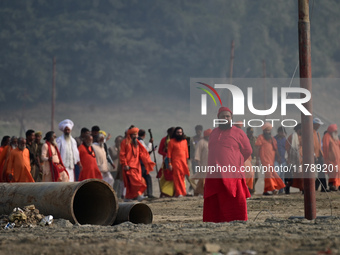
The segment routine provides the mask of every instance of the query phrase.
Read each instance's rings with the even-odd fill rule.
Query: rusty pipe
[[[139,203],[121,202],[119,204],[117,216],[114,222],[114,225],[119,224],[123,222],[129,221],[136,224],[142,223],[143,224],[151,224],[153,219],[153,215],[151,210],[149,206],[143,203]]]
[[[112,225],[117,215],[118,204],[116,195],[112,187],[102,180],[94,179],[89,179],[81,182],[51,182],[29,183],[0,183],[0,214],[10,214],[15,207],[22,207],[33,204],[43,215],[51,215],[55,218],[61,218],[69,220],[73,223],[101,225]]]

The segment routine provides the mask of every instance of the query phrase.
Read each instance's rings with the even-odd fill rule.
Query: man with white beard
[[[75,181],[75,177],[74,170],[76,164],[79,165],[80,171],[82,170],[82,167],[80,162],[79,153],[77,146],[76,140],[72,137],[71,133],[72,127],[73,129],[74,124],[71,120],[67,119],[66,119],[61,122],[60,122],[58,126],[59,130],[63,132],[63,135],[62,135],[56,139],[56,140],[61,156],[63,162],[65,167],[68,172],[69,176],[69,182],[73,182]]]
[[[106,153],[104,145],[105,137],[103,133],[99,133],[98,136],[98,142],[93,143],[93,147],[95,154],[98,167],[103,177],[103,180],[113,187],[114,180],[110,172],[109,171],[108,163],[106,155]]]
[[[323,138],[323,145],[324,161],[326,165],[327,163],[327,169],[329,177],[329,187],[330,191],[337,191],[337,190],[340,185],[340,175],[339,171],[340,159],[340,145],[338,135],[338,128],[336,124],[331,124],[328,128],[326,133]]]

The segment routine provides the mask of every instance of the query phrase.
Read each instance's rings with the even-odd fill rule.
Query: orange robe
[[[8,146],[5,146],[0,154],[0,181],[2,182],[6,182],[6,174],[7,164],[10,153],[12,149],[10,145],[6,145]]]
[[[298,136],[299,144],[299,151],[300,159],[299,166],[298,165],[294,168],[293,177],[293,182],[291,186],[297,188],[301,191],[304,190],[304,185],[303,174],[302,172],[298,172],[299,169],[302,170],[300,167],[303,163],[302,141],[302,136]],[[292,135],[290,135],[286,141],[286,150],[288,154],[289,156],[290,154],[292,139]],[[289,157],[288,160],[289,161],[290,161]]]
[[[3,168],[5,161],[4,163],[4,158],[3,160],[1,156],[2,154],[2,153],[7,146],[8,148],[8,145],[4,147],[0,147],[0,182],[1,182],[5,181],[3,179]]]
[[[88,179],[103,179],[102,175],[98,167],[94,152],[92,146],[88,147],[88,151],[84,144],[83,144],[78,147],[80,160],[81,163],[83,168],[82,169],[79,176],[79,181],[85,180]],[[90,153],[88,152],[89,149]]]
[[[331,136],[329,133],[326,133],[323,138],[323,149],[325,164],[329,165],[328,166],[327,169],[329,177],[329,183],[332,183],[335,187],[340,186],[340,174],[339,170],[340,162],[340,146],[339,141],[335,141]]]
[[[155,163],[151,160],[148,152],[142,144],[138,140],[138,147],[133,146],[130,142],[128,144],[125,138],[121,143],[120,156],[119,154],[120,160],[120,164],[122,165],[123,173],[124,184],[126,188],[126,192],[125,199],[133,199],[143,194],[147,186],[146,185],[144,178],[142,178],[142,173],[140,161],[142,161],[145,167],[148,175],[154,169]],[[124,170],[125,166],[129,166],[131,168],[128,170]]]
[[[173,176],[174,187],[175,191],[175,196],[180,196],[178,195],[186,196],[185,177],[186,175],[190,176],[189,169],[187,163],[188,158],[189,158],[187,141],[185,139],[181,141],[177,141],[176,139],[172,138],[169,142],[168,147],[168,151],[167,155],[171,160]]]
[[[32,176],[31,175],[31,168],[30,161],[29,152],[26,148],[22,151],[18,148],[14,149],[10,153],[7,164],[6,175],[5,173],[7,180],[10,173],[13,177],[10,182],[34,182],[34,180]]]
[[[274,168],[275,158],[277,147],[277,140],[272,137],[269,141],[265,139],[263,135],[259,135],[256,141],[255,145],[260,147],[260,157],[262,166],[266,166],[267,167],[267,171],[265,173],[265,179],[264,192],[272,191],[275,190],[279,190],[285,187],[285,185],[279,176],[275,171]],[[271,169],[270,171],[269,167],[273,167],[272,171]]]

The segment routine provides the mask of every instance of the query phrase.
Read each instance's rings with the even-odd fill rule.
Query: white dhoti
[[[75,176],[74,169],[71,169],[66,167],[66,169],[69,175],[69,182],[74,182],[75,180]]]

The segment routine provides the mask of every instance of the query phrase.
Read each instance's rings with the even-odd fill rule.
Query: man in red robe
[[[11,150],[17,148],[18,144],[18,139],[16,136],[12,136],[11,140],[10,138],[10,143],[3,148],[2,149],[0,155],[0,182],[4,182],[8,181],[5,176],[6,174],[6,172],[8,160]]]
[[[181,127],[176,127],[173,133],[172,139],[168,142],[168,150],[167,154],[169,161],[169,168],[172,172],[173,176],[174,190],[175,192],[174,197],[182,197],[186,195],[185,176],[190,176],[188,165],[189,154],[188,151],[188,144],[185,136]]]
[[[281,189],[285,187],[284,183],[276,172],[274,166],[275,161],[275,157],[277,154],[279,165],[281,162],[280,156],[278,152],[277,142],[271,134],[272,126],[270,123],[265,123],[262,128],[263,134],[259,135],[257,139],[255,144],[258,149],[259,157],[258,156],[256,164],[259,165],[258,159],[260,157],[262,168],[265,173],[265,182],[263,195],[270,195],[269,191],[275,194]]]
[[[83,144],[78,147],[80,160],[82,166],[83,166],[79,176],[79,181],[81,181],[87,179],[103,179],[102,175],[98,167],[96,159],[96,156],[92,146],[93,139],[92,135],[88,134],[84,137],[84,139]]]
[[[220,107],[217,117],[220,119],[224,119],[228,122],[225,124],[221,124],[211,132],[209,139],[208,167],[215,167],[215,171],[219,168],[228,167],[232,168],[236,172],[229,171],[223,172],[207,173],[204,189],[204,195],[203,222],[228,222],[238,220],[246,221],[248,219],[246,198],[251,197],[245,180],[245,172],[240,168],[244,166],[245,160],[251,155],[252,151],[249,140],[244,132],[240,129],[231,125],[232,117],[232,113],[230,109],[226,107]]]
[[[147,186],[146,185],[144,178],[142,178],[142,173],[140,161],[142,161],[145,167],[147,174],[153,170],[155,163],[151,160],[148,152],[144,146],[138,141],[138,135],[139,129],[136,127],[131,127],[127,132],[126,138],[121,142],[120,157],[119,155],[121,165],[123,170],[123,175],[124,183],[126,190],[125,201],[130,201],[136,199],[139,201],[143,200],[144,198],[143,194]]]
[[[29,153],[28,149],[26,147],[26,141],[27,140],[22,137],[21,136],[18,140],[18,147],[10,152],[10,155],[9,155],[7,167],[5,175],[7,180],[10,182],[34,182],[34,180],[31,174],[30,156]]]

